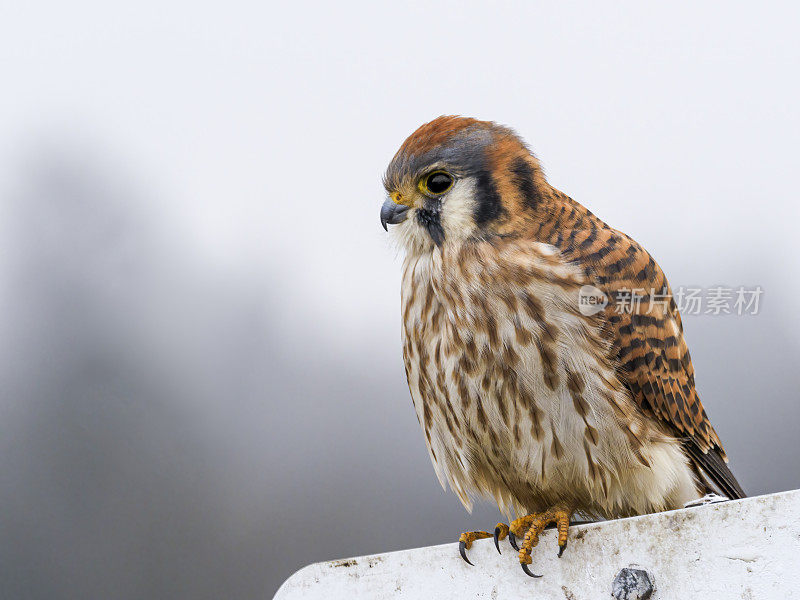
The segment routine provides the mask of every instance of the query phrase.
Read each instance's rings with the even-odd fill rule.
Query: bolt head
[[[654,590],[653,580],[649,573],[643,569],[632,567],[627,567],[620,570],[613,582],[611,596],[617,600],[648,600],[651,596]]]

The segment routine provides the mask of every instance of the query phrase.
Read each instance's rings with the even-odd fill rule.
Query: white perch
[[[609,599],[613,589],[617,598],[686,599],[800,599],[800,490],[644,516],[571,527],[569,545],[561,559],[557,558],[556,534],[552,529],[545,532],[533,554],[532,572],[545,575],[539,579],[528,578],[520,569],[516,554],[506,540],[501,546],[503,554],[499,556],[491,539],[475,542],[468,554],[475,566],[466,565],[458,555],[457,543],[314,564],[301,569],[285,582],[274,597],[278,600],[312,599],[435,599],[459,598],[570,600]],[[654,590],[647,596],[648,578]]]

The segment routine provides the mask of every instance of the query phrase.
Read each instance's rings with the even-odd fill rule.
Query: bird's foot
[[[467,563],[472,564],[467,557],[466,550],[470,548],[474,540],[493,537],[499,553],[500,549],[499,542],[507,537],[513,548],[519,552],[519,558],[522,569],[528,575],[532,577],[542,577],[532,573],[528,566],[532,561],[531,554],[532,548],[538,544],[539,536],[544,529],[550,524],[554,524],[558,532],[559,556],[560,558],[567,544],[567,538],[571,515],[573,511],[565,505],[556,505],[545,511],[535,513],[516,519],[509,524],[498,523],[493,534],[483,531],[478,531],[463,533],[459,539],[459,551],[462,557]],[[517,537],[524,538],[521,547],[517,545]]]
[[[538,544],[539,536],[548,524],[554,523],[558,533],[559,557],[561,557],[567,545],[568,531],[571,516],[573,511],[565,505],[556,505],[545,511],[529,515],[512,521],[508,527],[508,534],[524,538],[519,551],[519,561],[524,572],[531,577],[542,577],[531,572],[528,565],[532,563],[532,548]]]
[[[473,541],[486,538],[492,537],[491,533],[483,531],[474,531],[462,533],[459,539],[459,552],[464,561],[465,561],[469,564],[474,566],[467,557],[466,552],[467,549],[471,548]]]

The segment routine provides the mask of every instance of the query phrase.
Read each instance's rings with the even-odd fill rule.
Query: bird
[[[705,494],[717,493],[732,500],[746,495],[731,471],[723,446],[697,395],[694,371],[677,305],[662,269],[642,246],[548,183],[539,160],[515,131],[498,123],[459,116],[442,116],[420,126],[404,141],[390,162],[383,179],[387,197],[380,210],[380,224],[392,234],[403,255],[401,287],[402,352],[408,386],[434,469],[444,489],[448,484],[469,512],[475,499],[494,501],[508,520],[493,530],[465,532],[458,538],[461,557],[472,565],[466,553],[476,539],[493,537],[496,546],[508,536],[525,574],[538,578],[530,569],[533,549],[545,527],[556,525],[560,558],[564,551],[574,517],[613,519],[680,508]]]

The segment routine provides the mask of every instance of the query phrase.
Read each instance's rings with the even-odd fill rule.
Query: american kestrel
[[[719,438],[711,425],[695,390],[694,372],[676,304],[661,268],[637,242],[606,224],[587,209],[547,183],[538,161],[513,131],[496,123],[445,115],[420,127],[404,142],[387,168],[384,183],[389,196],[379,212],[383,227],[390,223],[405,253],[402,281],[403,360],[414,406],[436,472],[443,487],[448,483],[469,511],[475,496],[493,499],[510,521],[494,528],[495,545],[507,536],[516,549],[516,536],[524,538],[518,556],[523,569],[530,576],[531,551],[544,527],[553,522],[558,530],[559,557],[566,546],[570,518],[576,513],[591,518],[614,518],[674,509],[715,489],[729,498],[745,497],[730,469]],[[477,530],[460,535],[461,557],[474,541],[493,534]]]

